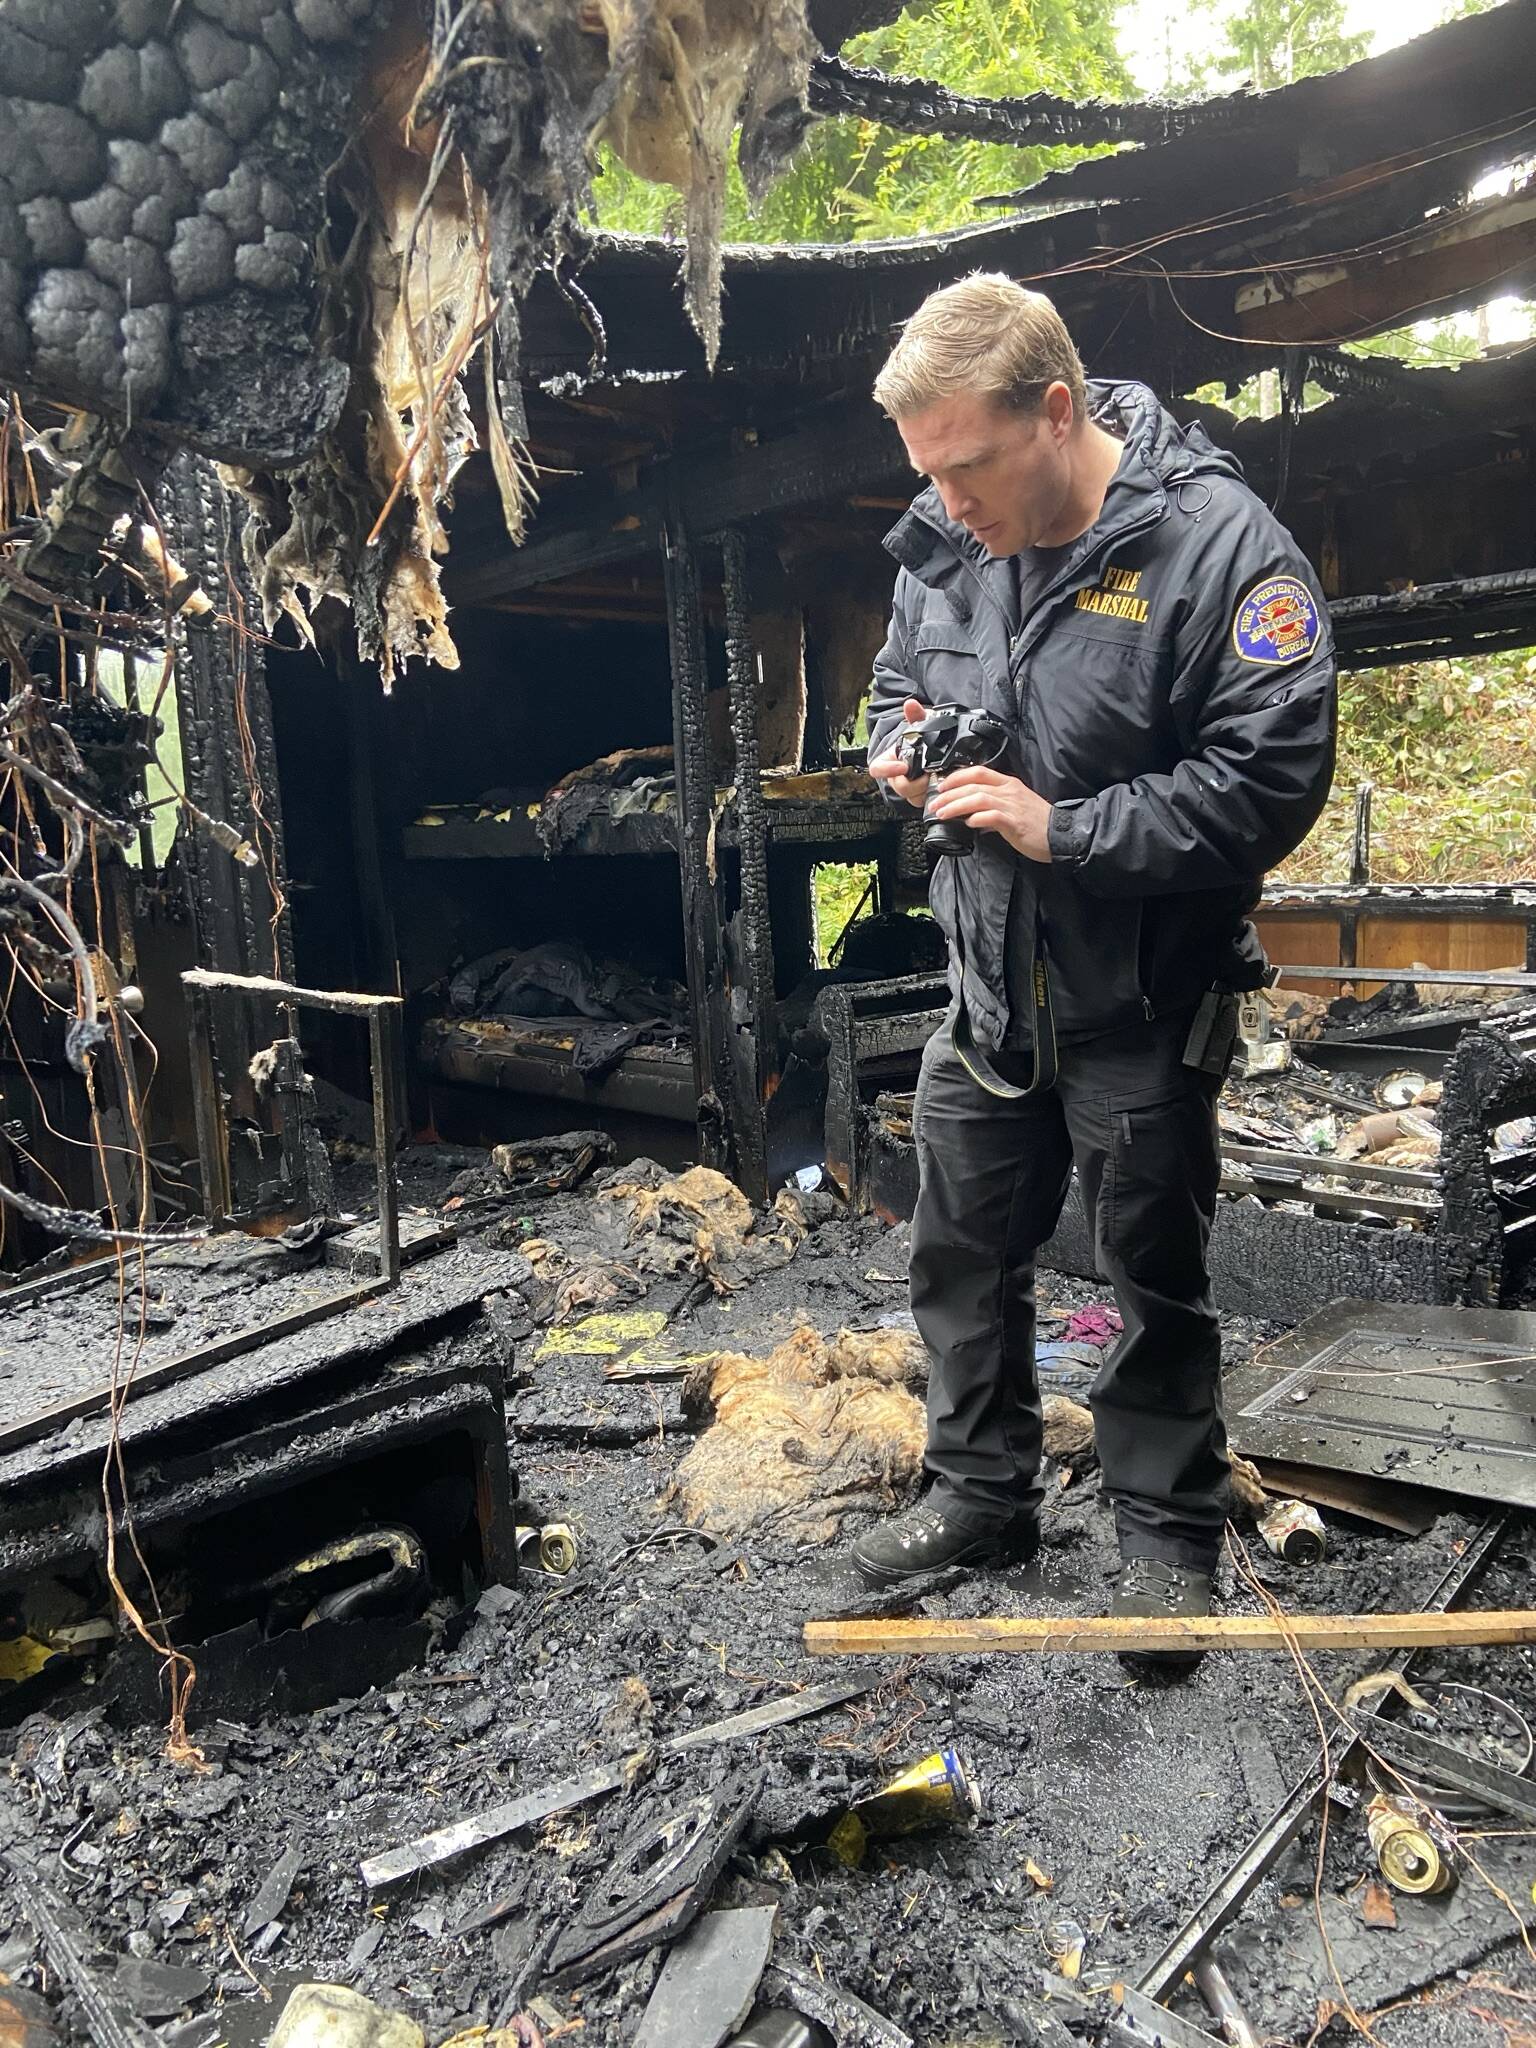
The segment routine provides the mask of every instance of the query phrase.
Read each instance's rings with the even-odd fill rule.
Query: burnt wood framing
[[[1085,198],[1126,200],[1147,211],[1191,193],[1219,194],[1227,208],[1259,195],[1284,194],[1307,182],[1336,180],[1352,166],[1379,163],[1407,168],[1435,159],[1460,163],[1469,186],[1488,169],[1519,154],[1509,138],[1532,119],[1529,83],[1536,60],[1536,8],[1527,0],[1512,3],[1479,17],[1453,22],[1377,57],[1272,92],[1245,96],[1242,117],[1228,126],[1196,111],[1185,133],[1162,150],[1109,156],[1050,175],[1027,193],[1028,203]]]
[[[850,803],[807,801],[802,821],[758,775],[747,563],[758,547],[800,561],[819,519],[878,582],[878,539],[914,484],[898,435],[870,400],[870,382],[897,326],[929,291],[976,268],[998,268],[1051,291],[1095,375],[1140,377],[1235,452],[1319,568],[1345,665],[1518,644],[1536,625],[1536,357],[1430,372],[1351,356],[1335,343],[1403,323],[1424,306],[1471,303],[1536,269],[1536,199],[1525,191],[1472,201],[1477,181],[1536,142],[1527,82],[1536,52],[1536,0],[1516,0],[1391,54],[1293,88],[1187,108],[1072,106],[1046,96],[992,103],[822,60],[814,73],[818,110],[1006,142],[1142,143],[1051,176],[1027,195],[1031,212],[916,241],[726,251],[726,328],[718,372],[710,378],[676,299],[674,248],[630,236],[595,236],[581,280],[606,325],[607,360],[594,374],[588,328],[551,280],[536,285],[525,306],[523,361],[531,445],[542,468],[540,517],[528,546],[513,551],[492,524],[489,496],[466,499],[445,581],[454,605],[612,622],[666,621],[672,655],[676,811],[591,819],[573,853],[650,853],[679,862],[702,1158],[732,1167],[759,1199],[767,1192],[763,1104],[774,1088],[775,988],[767,899],[769,848],[793,840],[841,845],[880,835]],[[410,858],[522,853],[530,828],[515,808],[498,818],[451,816],[405,835]],[[714,647],[723,609],[736,788],[725,807],[706,729],[706,645]],[[1286,369],[1283,417],[1241,422],[1188,396],[1212,381],[1234,388],[1266,366]],[[833,1005],[845,1054],[863,1014]],[[1298,411],[1304,386],[1333,393],[1327,406]],[[861,1126],[856,1099],[844,1102],[845,1137]]]
[[[1245,375],[1305,340],[1316,345],[1401,324],[1421,307],[1508,289],[1510,264],[1523,261],[1518,194],[1467,206],[1484,175],[1528,153],[1536,127],[1527,81],[1536,65],[1536,0],[1514,0],[1484,16],[1451,24],[1386,55],[1282,90],[1177,111],[1168,140],[1078,164],[1006,199],[1032,213],[917,241],[727,251],[723,373],[805,373],[836,358],[883,352],[893,328],[929,290],[975,268],[1001,268],[1053,292],[1093,370],[1139,374],[1164,391],[1183,390],[1241,364]],[[635,238],[598,237],[583,283],[606,318],[609,378],[694,371],[702,361],[675,305],[673,251]],[[527,309],[527,365],[531,378],[584,379],[590,348],[580,324],[552,286],[535,288]],[[932,97],[924,82],[891,81],[865,87],[897,110]],[[1333,267],[1334,309],[1294,282]],[[1010,109],[1001,101],[975,120],[1005,127]],[[1273,304],[1240,311],[1241,295],[1257,292]],[[1079,109],[1081,120],[1110,119],[1113,109]]]
[[[856,394],[814,420],[756,434],[735,449],[705,445],[655,467],[629,491],[617,492],[606,473],[563,497],[557,521],[518,551],[500,544],[479,561],[471,559],[448,576],[448,589],[456,605],[486,605],[549,581],[646,554],[660,546],[674,500],[691,533],[705,537],[759,516],[878,488],[912,476],[898,434],[863,394]]]
[[[752,1200],[769,1200],[765,1109],[778,1077],[774,958],[770,911],[767,855],[769,830],[762,789],[757,728],[757,700],[762,673],[751,629],[751,600],[747,544],[739,529],[730,528],[722,536],[722,568],[726,613],[728,679],[731,729],[734,742],[740,906],[724,928],[730,982],[730,1034],[739,1114],[734,1135],[740,1182]]]
[[[669,640],[673,687],[674,748],[678,819],[678,848],[701,1164],[719,1168],[730,1164],[731,1136],[727,1106],[730,1091],[729,1012],[723,973],[724,944],[714,871],[713,816],[715,781],[711,760],[706,707],[707,682],[705,631],[697,558],[686,521],[676,508],[667,529],[665,549]]]
[[[187,795],[202,812],[237,831],[242,841],[270,855],[270,862],[246,865],[199,828],[184,835],[183,854],[201,963],[214,972],[293,974],[291,928],[286,901],[275,902],[272,885],[283,891],[282,832],[270,714],[258,635],[247,628],[248,594],[240,554],[240,513],[210,465],[195,456],[179,455],[168,469],[166,523],[170,543],[187,574],[215,600],[211,612],[179,615],[175,649],[175,674]]]
[[[1526,190],[1423,221],[1416,231],[1383,236],[1372,246],[1346,252],[1345,259],[1279,271],[1238,290],[1234,302],[1237,331],[1244,340],[1308,345],[1359,338],[1414,316],[1452,311],[1480,303],[1494,286],[1521,290],[1536,269],[1536,196]]]
[[[1379,596],[1345,599],[1331,605],[1340,667],[1352,669],[1528,646],[1536,637],[1536,568],[1511,573],[1425,586]]]
[[[169,546],[187,574],[214,599],[211,611],[178,616],[174,645],[176,699],[186,791],[196,820],[184,820],[179,842],[199,966],[219,974],[294,976],[294,959],[275,744],[262,653],[240,547],[241,511],[208,462],[184,452],[168,466],[161,513]],[[207,1000],[207,1039],[197,1052],[203,1081],[249,1138],[229,1159],[219,1187],[204,1193],[223,1213],[296,1205],[302,1200],[302,1164],[291,1119],[270,1142],[259,1134],[270,1119],[258,1100],[250,1070],[253,1056],[267,1041],[247,999],[223,989]]]
[[[989,99],[960,94],[934,81],[890,74],[851,64],[838,57],[823,56],[812,67],[809,104],[821,116],[850,116],[910,133],[939,135],[1015,146],[1122,143],[1164,143],[1198,125],[1217,129],[1240,124],[1246,111],[1249,95],[1241,94],[1195,106],[1155,100],[1129,103],[1075,102],[1047,93]]]
[[[585,378],[589,340],[555,290],[535,291],[528,308],[528,363],[546,382],[529,400],[558,443],[562,408],[582,407],[590,457],[577,481],[550,481],[541,533],[520,553],[464,532],[448,585],[457,604],[517,605],[549,583],[641,561],[657,546],[675,493],[696,535],[804,507],[895,502],[910,481],[897,436],[867,397],[874,368],[896,326],[927,291],[976,267],[1001,267],[1053,292],[1094,373],[1141,375],[1188,415],[1177,394],[1278,363],[1340,395],[1323,411],[1262,423],[1206,415],[1216,438],[1235,446],[1260,494],[1275,499],[1335,597],[1508,575],[1531,567],[1523,535],[1536,529],[1533,365],[1521,357],[1442,373],[1354,359],[1329,344],[1399,323],[1425,306],[1472,303],[1536,268],[1536,198],[1524,191],[1468,205],[1475,179],[1536,140],[1521,69],[1536,32],[1536,0],[1512,0],[1496,14],[1453,25],[1393,54],[1293,88],[1193,109],[1160,145],[1078,165],[1031,192],[1061,208],[911,242],[730,250],[725,261],[730,309],[721,375],[706,385],[674,302],[672,250],[634,238],[598,237],[583,280],[608,323],[609,360],[601,386]],[[1474,589],[1459,596],[1455,633],[1426,641],[1435,652],[1479,644]],[[1522,632],[1506,591],[1487,586],[1500,634]],[[923,101],[923,81],[884,81],[881,92]],[[589,438],[606,412],[614,454]]]
[[[1316,564],[1330,594],[1351,604],[1337,620],[1345,660],[1390,659],[1397,648],[1443,653],[1522,643],[1533,610],[1518,579],[1530,568],[1530,536],[1536,529],[1536,351],[1456,368],[1416,370],[1344,356],[1308,356],[1307,371],[1345,389],[1345,394],[1289,422],[1236,419],[1214,406],[1175,403],[1238,455],[1254,488],[1268,500],[1285,481],[1279,511]],[[667,486],[674,482],[698,530],[820,502],[900,503],[912,481],[897,435],[866,397],[856,391],[818,420],[762,429],[759,440],[735,450],[688,446],[619,495],[603,473],[551,506],[551,528],[520,552],[501,547],[456,573],[449,585],[458,603],[507,604],[542,583],[609,567],[659,544]],[[588,602],[613,606],[626,594],[574,584],[547,597],[576,616]],[[636,617],[659,615],[661,592],[647,586],[625,599]],[[1410,596],[1379,595],[1405,579],[1421,587]],[[865,515],[872,543],[884,516],[872,507]]]

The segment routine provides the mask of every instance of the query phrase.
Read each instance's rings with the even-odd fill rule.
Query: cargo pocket
[[[1204,1257],[1221,1169],[1213,1106],[1216,1077],[1186,1069],[1145,1089],[1111,1095],[1107,1104],[1108,1138],[1101,1208],[1103,1246],[1128,1272],[1160,1292],[1181,1296],[1204,1285]]]

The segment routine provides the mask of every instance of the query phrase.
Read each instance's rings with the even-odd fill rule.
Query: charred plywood
[[[29,1289],[1,1306],[0,1603],[21,1618],[36,1616],[50,1658],[37,1675],[43,1689],[70,1671],[54,1623],[78,1616],[92,1625],[105,1695],[132,1717],[163,1712],[161,1626],[118,1634],[101,1623],[130,1602],[144,1616],[176,1616],[168,1638],[196,1661],[201,1710],[245,1712],[258,1704],[314,1705],[360,1683],[383,1682],[422,1654],[435,1629],[491,1582],[516,1578],[517,1553],[498,1339],[480,1307],[504,1273],[503,1261],[458,1249],[425,1259],[392,1289],[314,1327],[264,1341],[262,1332],[335,1277],[275,1246],[226,1241],[188,1258],[164,1251],[149,1260],[143,1311],[118,1304],[115,1261],[54,1293]],[[129,1341],[150,1359],[204,1348],[207,1365],[125,1397],[119,1418],[86,1413],[44,1435],[31,1427],[79,1386],[95,1387],[126,1317]],[[250,1340],[237,1356],[221,1356],[218,1335],[244,1324]],[[103,1554],[103,1513],[134,1534]],[[25,1711],[36,1688],[7,1692],[4,1712]]]
[[[1536,610],[1528,584],[1488,582],[1494,577],[1516,578],[1532,568],[1530,535],[1536,528],[1536,441],[1530,425],[1536,394],[1536,362],[1519,354],[1448,369],[1407,370],[1394,365],[1387,377],[1339,377],[1337,362],[1308,357],[1308,376],[1338,394],[1294,419],[1240,421],[1212,407],[1197,412],[1215,439],[1238,454],[1256,491],[1272,502],[1315,563],[1330,597],[1349,599],[1335,615],[1336,635],[1347,666],[1445,651],[1444,642],[1497,632],[1529,635]],[[1362,600],[1381,592],[1374,610]]]

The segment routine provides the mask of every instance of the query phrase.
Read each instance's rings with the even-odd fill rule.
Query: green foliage
[[[1367,780],[1373,784],[1373,875],[1385,881],[1516,880],[1536,874],[1536,775],[1528,740],[1536,712],[1536,652],[1475,656],[1350,673],[1340,678],[1340,755],[1334,795],[1314,834],[1282,870],[1287,881],[1343,882],[1348,874],[1356,785]]]
[[[1454,314],[1422,322],[1403,329],[1387,331],[1362,341],[1343,344],[1346,352],[1362,357],[1391,359],[1413,368],[1452,367],[1475,358],[1481,353],[1475,321],[1466,314]]]
[[[1224,40],[1206,64],[1195,69],[1220,89],[1229,89],[1245,81],[1255,90],[1272,90],[1313,75],[1342,68],[1367,55],[1371,42],[1370,33],[1345,34],[1346,0],[1247,0],[1247,4],[1223,20]],[[1212,9],[1213,0],[1197,0],[1197,4]]]
[[[175,777],[179,787],[183,774],[181,739],[173,680],[160,706],[162,729],[155,743],[157,761],[146,768],[145,793],[154,808],[152,822],[153,853],[157,866],[165,862],[173,842],[179,818],[179,804],[166,774]],[[102,650],[97,657],[97,679],[104,695],[120,704],[127,701],[122,656],[114,650]],[[158,671],[152,666],[139,671],[140,690],[151,685],[143,700],[145,709],[159,682]],[[142,864],[137,839],[124,852],[130,866]]]
[[[818,124],[796,164],[777,182],[754,217],[734,162],[728,191],[727,234],[730,240],[761,242],[847,241],[937,231],[975,220],[977,197],[1033,183],[1049,169],[1099,151],[1010,147],[896,133],[873,123],[843,118]],[[929,78],[970,94],[1001,98],[1045,90],[1075,99],[1129,97],[1130,87],[1115,45],[1113,0],[921,0],[891,25],[848,43],[847,60],[896,74]],[[602,226],[654,234],[675,227],[679,216],[677,194],[634,177],[604,150],[596,194],[597,218]]]
[[[861,918],[875,914],[872,887],[877,872],[874,864],[823,863],[812,869],[812,889],[815,918],[815,953],[817,966],[833,965],[832,951],[857,910]],[[869,891],[869,901],[859,905]]]

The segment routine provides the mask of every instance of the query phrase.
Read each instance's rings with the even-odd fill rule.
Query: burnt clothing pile
[[[458,1017],[571,1020],[575,1071],[595,1080],[610,1072],[627,1051],[637,1044],[675,1044],[687,1031],[687,991],[667,977],[649,975],[628,963],[593,954],[574,941],[551,941],[530,948],[501,950],[474,960],[455,972],[448,985],[449,1010]]]
[[[567,774],[546,794],[535,821],[536,832],[547,853],[554,854],[575,845],[588,821],[599,816],[612,820],[656,807],[676,790],[672,747],[623,748]]]

